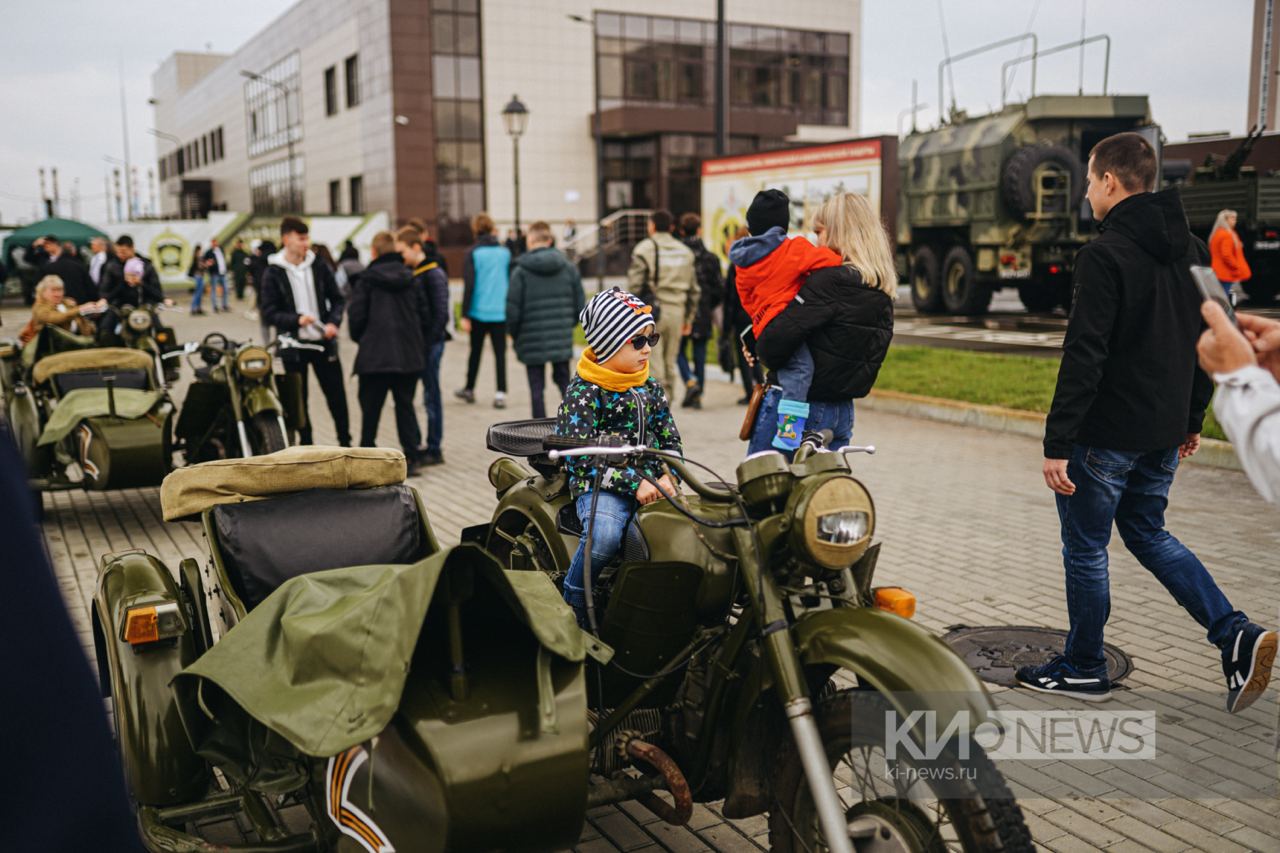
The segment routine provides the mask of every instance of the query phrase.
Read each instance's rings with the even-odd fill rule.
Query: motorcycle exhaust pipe
[[[849,837],[847,820],[837,794],[821,738],[812,711],[812,705],[808,697],[798,697],[787,703],[785,709],[810,791],[828,849],[834,853],[854,853]]]
[[[637,793],[635,799],[668,824],[678,826],[687,825],[692,813],[692,795],[686,780],[676,763],[663,750],[636,737],[625,740],[625,752],[632,759],[649,765],[661,775],[674,800],[674,805],[667,803],[651,791]]]

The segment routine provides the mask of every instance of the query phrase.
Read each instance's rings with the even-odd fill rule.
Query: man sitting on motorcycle
[[[605,435],[615,436],[630,444],[641,444],[681,453],[681,440],[661,384],[649,375],[649,357],[658,340],[651,308],[630,294],[615,288],[592,297],[579,316],[589,345],[581,357],[558,412],[556,433],[563,436],[593,440]],[[592,576],[615,557],[638,506],[661,499],[661,491],[674,496],[677,490],[671,475],[659,461],[649,459],[615,468],[606,457],[579,457],[566,460],[570,488],[583,534],[564,581],[563,593],[582,626],[586,627],[587,615],[583,565],[588,536],[590,530]]]

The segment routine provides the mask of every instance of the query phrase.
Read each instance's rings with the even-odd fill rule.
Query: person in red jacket
[[[1252,273],[1243,253],[1242,241],[1235,230],[1238,218],[1235,210],[1225,209],[1218,214],[1210,237],[1209,246],[1213,270],[1227,292],[1228,297],[1234,306],[1236,299],[1235,285],[1251,278]]]
[[[736,284],[743,308],[750,316],[753,333],[759,343],[769,323],[795,299],[808,274],[816,269],[841,265],[841,257],[829,248],[816,246],[803,237],[788,239],[786,235],[790,219],[790,201],[786,194],[776,189],[768,189],[757,193],[746,214],[749,236],[731,245],[729,256],[736,269]],[[797,450],[809,414],[808,393],[814,371],[814,362],[807,345],[801,344],[786,364],[775,368],[782,391],[773,446],[782,450]]]

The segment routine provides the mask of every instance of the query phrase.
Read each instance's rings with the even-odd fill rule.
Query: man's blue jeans
[[[846,446],[850,443],[854,420],[854,404],[851,400],[846,402],[810,402],[810,412],[806,425],[806,430],[832,429],[833,437],[830,447],[834,449]],[[749,454],[772,449],[772,439],[776,434],[778,405],[783,395],[781,389],[773,387],[767,390],[759,411],[748,447]],[[793,454],[787,453],[788,458]]]
[[[597,579],[603,567],[615,557],[620,549],[624,534],[629,524],[634,524],[634,516],[638,505],[635,498],[601,490],[597,502],[594,527],[590,527],[592,492],[587,492],[577,498],[575,506],[583,531],[578,547],[572,559],[563,584],[563,594],[567,603],[576,608],[584,608],[586,604],[584,585],[584,567],[587,532],[591,528],[592,535],[591,558],[593,579]]]
[[[1056,495],[1061,525],[1070,629],[1065,648],[1066,659],[1086,677],[1106,673],[1102,634],[1110,612],[1108,546],[1113,520],[1127,549],[1206,630],[1209,642],[1222,649],[1249,620],[1232,606],[1198,558],[1163,527],[1169,492],[1179,460],[1177,448],[1147,452],[1110,450],[1076,445],[1068,464],[1068,476],[1077,488],[1072,496]]]
[[[222,309],[229,311],[229,306],[227,288],[226,275],[215,273],[211,273],[209,276],[210,298],[213,305],[217,306],[220,300]],[[219,301],[219,294],[222,295]]]
[[[443,414],[440,381],[440,368],[445,344],[444,340],[428,346],[426,352],[426,365],[422,373],[424,404],[427,422],[426,439],[426,452],[432,454],[441,454],[443,430]]]
[[[687,384],[691,378],[695,378],[700,389],[705,389],[706,381],[706,368],[708,339],[685,336],[681,341],[677,359],[677,367],[682,380]],[[686,350],[691,350],[693,359],[692,366],[686,355]]]

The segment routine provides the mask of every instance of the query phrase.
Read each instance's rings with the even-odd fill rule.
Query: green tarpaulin
[[[62,242],[70,241],[81,247],[86,247],[93,237],[108,238],[105,233],[85,223],[61,218],[48,218],[13,231],[5,237],[1,254],[9,265],[11,248],[17,246],[25,247],[38,238],[52,235]]]
[[[82,419],[110,414],[111,407],[107,388],[85,388],[73,390],[60,400],[45,426],[38,443],[44,445],[55,443],[69,433]],[[115,414],[121,418],[134,419],[145,415],[161,400],[161,394],[156,391],[116,388],[114,392]]]
[[[461,545],[410,565],[376,565],[328,570],[292,578],[261,603],[211,649],[175,678],[175,689],[196,688],[203,678],[225,691],[237,708],[218,703],[212,709],[222,726],[241,732],[251,731],[243,714],[261,723],[308,756],[327,757],[367,741],[386,727],[398,707],[421,628],[438,582],[444,572],[471,569],[476,584],[488,583],[548,650],[570,661],[582,661],[585,654],[583,635],[554,585],[542,572],[507,572],[480,547]]]

